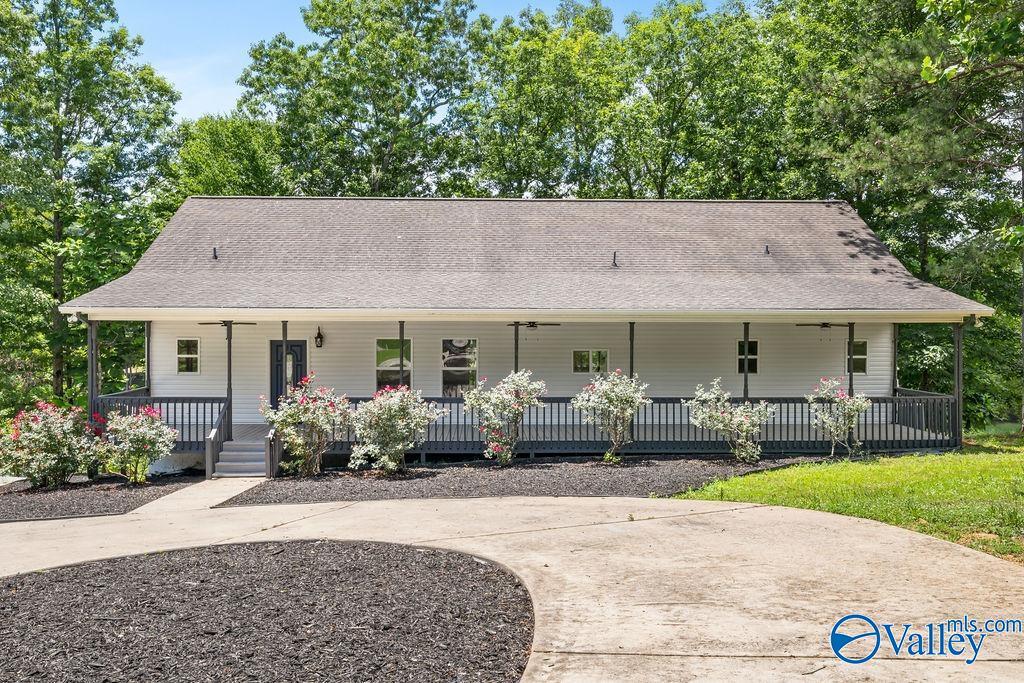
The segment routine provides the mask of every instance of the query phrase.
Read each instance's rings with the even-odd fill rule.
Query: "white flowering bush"
[[[853,435],[861,414],[870,409],[871,401],[862,394],[850,395],[842,386],[844,377],[822,377],[811,394],[805,396],[810,410],[812,425],[815,429],[824,433],[831,441],[831,456],[835,455],[836,446],[841,443],[851,455],[860,447]]]
[[[690,407],[690,421],[699,428],[715,431],[725,438],[733,455],[742,462],[750,464],[759,461],[762,449],[758,439],[762,425],[766,423],[774,416],[776,409],[763,401],[755,405],[748,401],[741,404],[734,404],[731,400],[731,395],[720,387],[721,378],[716,378],[707,390],[701,384],[696,387],[693,400],[682,402]]]
[[[95,459],[97,452],[97,437],[84,418],[84,412],[79,408],[64,408],[42,401],[32,409],[19,412],[0,436],[0,472],[13,476],[24,477],[34,486],[57,486],[68,482],[73,475],[86,471]]]
[[[145,483],[149,467],[153,462],[169,456],[174,449],[178,432],[163,422],[160,411],[150,406],[144,406],[138,412],[125,414],[119,413],[108,415],[106,422],[106,446],[104,450],[104,467],[106,471],[123,475],[133,483]]]
[[[571,404],[573,408],[579,411],[586,422],[596,425],[609,436],[610,445],[604,456],[604,462],[611,464],[621,464],[621,458],[619,454],[622,447],[631,442],[631,428],[634,417],[639,409],[652,401],[646,396],[647,384],[642,383],[636,375],[631,377],[622,373],[619,368],[612,373],[596,375],[590,384],[586,385],[572,400]]]
[[[390,475],[405,469],[405,453],[423,442],[428,426],[449,411],[438,407],[436,403],[423,401],[419,391],[411,391],[407,386],[387,386],[375,393],[371,399],[358,405],[353,420],[357,441],[349,460],[349,467],[357,469],[369,466]]]
[[[530,370],[522,370],[510,374],[489,389],[484,389],[486,378],[482,379],[480,385],[465,392],[465,406],[475,411],[480,430],[485,439],[484,458],[495,459],[503,466],[512,462],[519,439],[521,424],[527,408],[543,404],[539,398],[547,392],[544,381],[533,381]]]
[[[280,397],[277,408],[273,408],[265,396],[260,397],[260,412],[273,428],[287,450],[290,459],[282,464],[283,471],[304,476],[313,476],[321,472],[323,457],[329,448],[333,438],[334,429],[346,430],[351,426],[353,413],[346,395],[337,395],[333,389],[328,387],[314,387],[315,373],[310,373],[300,379],[299,383],[285,396]]]

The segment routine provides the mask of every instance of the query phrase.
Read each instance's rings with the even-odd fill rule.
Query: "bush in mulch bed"
[[[536,459],[528,463],[501,467],[487,463],[457,465],[412,467],[399,476],[384,477],[369,473],[334,471],[312,478],[278,478],[260,484],[225,502],[223,506],[258,504],[331,502],[336,501],[503,496],[613,496],[646,497],[654,495],[670,495],[714,481],[755,471],[815,459],[807,457],[781,458],[750,465],[730,459],[690,459],[641,457],[625,459],[621,467],[609,467],[593,460]]]
[[[520,679],[529,655],[534,617],[528,593],[510,573],[491,563],[455,552],[367,542],[298,541],[217,546],[107,560],[0,579],[0,680],[347,681],[512,681]]]
[[[153,477],[147,485],[133,485],[122,477],[108,476],[80,483],[71,483],[55,488],[27,488],[17,485],[0,493],[0,522],[116,514],[122,514],[204,479],[204,474],[188,470],[185,474]]]

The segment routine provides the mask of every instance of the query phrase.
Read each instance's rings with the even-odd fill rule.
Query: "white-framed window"
[[[853,342],[852,357],[852,364],[851,371],[855,374],[867,374],[867,368],[868,342],[865,340],[856,340]]]
[[[181,338],[176,340],[176,370],[178,374],[199,374],[200,370],[200,340],[197,338]]]
[[[376,388],[380,390],[386,386],[397,386],[402,383],[400,379],[400,359],[399,350],[401,341],[397,338],[378,338],[375,343]],[[412,386],[412,338],[406,338],[404,348],[404,359],[405,385]]]
[[[465,391],[477,385],[478,356],[478,340],[467,338],[450,338],[441,340],[442,396],[450,396],[454,397],[463,396]]]
[[[744,364],[746,359],[748,374],[757,374],[759,370],[759,341],[751,339],[748,342],[747,354],[744,353],[744,340],[737,340],[737,368],[738,374],[744,374]]]
[[[608,349],[574,349],[572,352],[572,372],[575,374],[584,374],[604,372],[608,371]]]

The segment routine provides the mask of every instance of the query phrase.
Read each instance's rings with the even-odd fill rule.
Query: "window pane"
[[[867,363],[867,359],[862,357],[863,358],[852,358],[852,368],[854,373],[866,374]]]
[[[400,379],[399,339],[377,339],[376,344],[376,380],[377,390],[386,386],[396,386],[402,383]],[[411,384],[412,379],[412,364],[411,360],[412,340],[405,338],[404,355],[405,384]]]
[[[463,396],[466,390],[476,385],[477,353],[477,339],[442,339],[442,396]]]
[[[179,339],[177,342],[177,355],[198,355],[198,351],[199,339]]]
[[[867,356],[867,341],[854,341],[853,346],[853,356]]]
[[[586,373],[590,371],[590,355],[589,351],[581,350],[574,350],[572,353],[572,357],[573,373]]]
[[[749,340],[749,356],[758,356],[758,342],[754,340]],[[744,356],[744,344],[743,340],[739,340],[737,344],[737,354],[740,358]]]
[[[592,351],[591,364],[591,368],[592,372],[608,372],[608,352],[605,350],[596,350]]]
[[[748,362],[749,364],[749,374],[756,374],[758,371],[758,360],[755,358],[749,358]],[[739,358],[737,362],[738,373],[743,375],[744,367],[744,358]]]
[[[177,371],[180,373],[197,373],[199,360],[195,355],[190,357],[186,356],[177,358]]]
[[[477,340],[473,339],[442,339],[442,368],[477,368]]]

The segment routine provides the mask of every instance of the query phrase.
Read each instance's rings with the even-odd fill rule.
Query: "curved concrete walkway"
[[[121,516],[2,524],[0,528],[0,576],[113,556],[209,544],[315,538],[375,540],[457,549],[501,562],[520,575],[533,597],[536,616],[534,647],[525,678],[534,681],[776,680],[920,680],[968,677],[977,680],[1024,680],[1024,635],[989,636],[975,665],[938,658],[877,658],[860,666],[842,664],[830,652],[827,635],[841,615],[856,611],[886,622],[922,624],[968,614],[973,617],[1024,617],[1024,567],[944,542],[874,522],[808,511],[744,504],[615,498],[516,498],[411,500],[209,509],[256,482],[236,479],[202,482]]]

